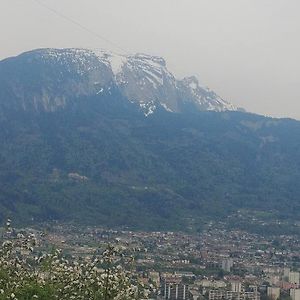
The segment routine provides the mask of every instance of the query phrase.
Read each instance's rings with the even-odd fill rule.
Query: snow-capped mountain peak
[[[36,78],[39,82],[34,91],[31,86],[19,86],[15,97],[19,99],[23,109],[42,109],[48,111],[53,111],[66,105],[70,97],[97,95],[101,97],[102,93],[114,86],[129,101],[138,105],[146,117],[153,113],[159,106],[169,112],[182,112],[187,105],[196,109],[217,111],[236,110],[236,107],[224,100],[215,93],[199,84],[198,79],[194,76],[189,77],[179,80],[168,70],[166,62],[163,58],[140,53],[131,55],[119,54],[104,50],[80,49],[69,48],[71,49],[39,49],[24,53],[14,58],[6,59],[0,63],[0,68],[13,60],[17,60],[24,65],[23,69],[34,69]],[[56,76],[51,75],[56,72]]]
[[[189,77],[185,77],[181,82],[181,87],[188,96],[189,93],[191,99],[195,102],[199,109],[217,111],[224,111],[229,110],[227,111],[238,110],[235,106],[228,102],[223,99],[214,92],[209,90],[207,87],[200,85],[198,80],[194,75]]]

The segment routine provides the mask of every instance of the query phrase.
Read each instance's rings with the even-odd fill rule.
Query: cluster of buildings
[[[155,283],[159,288],[158,297],[154,299],[182,300],[186,299],[195,300],[259,300],[263,299],[274,300],[284,299],[295,300],[300,300],[299,272],[291,272],[289,268],[282,268],[280,277],[282,280],[277,285],[267,281],[267,278],[258,278],[254,281],[254,277],[251,278],[228,275],[220,279],[209,278],[202,278],[195,276],[188,278],[181,274],[169,274],[154,272],[150,275],[151,279],[154,273],[157,279]]]
[[[267,295],[269,298],[274,300],[282,298],[282,294],[289,295],[290,299],[295,300],[300,300],[300,273],[297,271],[292,271],[289,267],[285,267],[282,269],[274,269],[267,279],[270,286],[267,287]]]
[[[191,300],[274,300],[280,299],[291,300],[300,300],[300,243],[299,236],[265,236],[237,230],[229,230],[220,224],[210,224],[204,231],[198,234],[191,234],[168,232],[140,232],[113,230],[109,230],[101,228],[80,228],[64,225],[51,226],[51,228],[44,237],[44,243],[53,244],[72,255],[88,256],[93,254],[97,248],[104,248],[108,244],[114,244],[126,248],[126,254],[135,256],[135,271],[145,284],[153,284],[156,288],[152,299]]]
[[[160,288],[159,298],[164,299],[185,300],[190,299],[190,295],[189,288],[188,284],[184,283],[180,277],[176,276],[168,275],[170,276],[163,276]]]

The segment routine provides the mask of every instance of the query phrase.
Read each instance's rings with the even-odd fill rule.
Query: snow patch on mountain
[[[165,103],[161,103],[161,105],[165,110],[169,112],[173,112]]]
[[[185,94],[189,95],[195,103],[199,106],[204,108],[204,110],[215,111],[221,112],[222,111],[234,111],[238,109],[235,106],[228,102],[223,99],[215,93],[207,88],[201,85],[198,80],[194,75],[190,77],[186,77],[179,83],[182,85],[181,89],[185,90]]]
[[[127,60],[127,57],[124,55],[119,54],[108,51],[106,51],[101,49],[97,49],[95,50],[88,50],[86,51],[90,51],[97,56],[99,60],[103,62],[108,66],[110,67],[114,75],[117,76],[122,70],[123,65],[126,64]]]
[[[113,73],[116,75],[122,71],[122,69],[123,65],[127,62],[127,58],[123,56],[110,56],[110,63]]]
[[[146,117],[147,117],[152,114],[153,114],[156,109],[156,105],[155,105],[154,101],[151,101],[146,103],[144,102],[140,102],[139,105],[143,112]]]

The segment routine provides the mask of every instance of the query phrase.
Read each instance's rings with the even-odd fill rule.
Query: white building
[[[290,272],[290,268],[286,267],[284,267],[284,272],[283,270],[284,275],[283,273],[284,278],[290,279],[289,278]]]
[[[210,290],[209,293],[209,300],[260,300],[260,293],[256,292],[237,292],[221,290]]]
[[[239,281],[232,281],[230,282],[231,286],[231,291],[234,292],[238,292],[238,293],[242,292],[242,283]]]
[[[227,271],[225,272],[230,272],[232,267],[233,267],[233,259],[229,258],[228,259],[224,259],[222,262],[222,270]]]
[[[268,287],[267,292],[267,296],[274,300],[276,300],[280,298],[280,288],[278,287]]]
[[[291,289],[290,292],[290,296],[292,299],[293,300],[300,300],[300,289]]]
[[[289,282],[295,284],[299,285],[300,281],[299,272],[290,272],[289,275]]]

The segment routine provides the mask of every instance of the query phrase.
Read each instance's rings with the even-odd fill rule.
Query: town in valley
[[[87,259],[94,254],[97,249],[100,251],[109,245],[122,249],[125,256],[130,256],[134,257],[133,271],[145,285],[149,285],[153,287],[151,299],[236,300],[275,300],[279,299],[294,300],[300,300],[300,237],[296,235],[266,235],[225,228],[223,224],[210,222],[200,233],[192,234],[173,232],[148,232],[124,230],[119,230],[95,227],[78,227],[73,225],[52,224],[40,230],[34,229],[27,229],[34,231],[39,240],[40,247],[46,249],[54,247],[61,249],[65,255]]]

